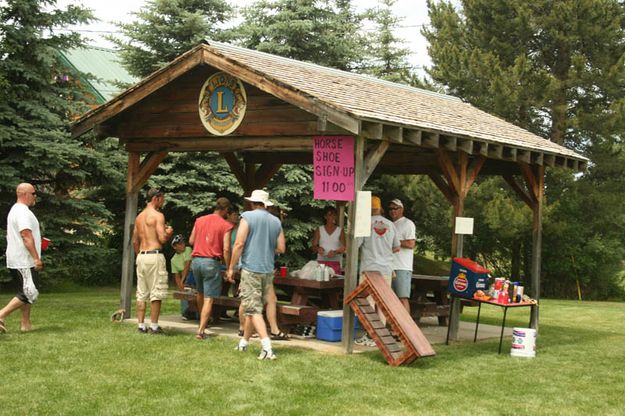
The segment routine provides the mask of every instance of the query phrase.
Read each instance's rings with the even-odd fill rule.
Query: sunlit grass
[[[377,415],[452,414],[622,414],[625,408],[624,309],[623,303],[610,303],[545,300],[541,307],[541,321],[536,359],[522,359],[509,357],[510,339],[503,341],[505,354],[497,355],[497,339],[475,343],[466,342],[435,346],[437,356],[418,360],[408,367],[390,368],[379,352],[350,355],[329,355],[301,349],[277,346],[278,361],[272,362],[256,361],[257,343],[249,353],[235,353],[233,339],[214,338],[207,342],[198,342],[188,334],[173,333],[165,337],[136,334],[134,325],[110,323],[109,316],[117,307],[118,291],[90,289],[79,292],[44,294],[33,310],[34,332],[19,334],[18,316],[12,316],[7,323],[11,332],[0,337],[0,414],[14,415],[55,414],[85,415],[148,414],[237,414],[298,415],[373,414]],[[526,326],[528,312],[510,310],[507,326]],[[499,324],[501,309],[483,307],[481,322]],[[166,313],[173,313],[179,306],[172,299],[165,304]],[[473,319],[476,308],[466,308],[462,319]],[[11,296],[5,293],[0,296],[3,305]]]

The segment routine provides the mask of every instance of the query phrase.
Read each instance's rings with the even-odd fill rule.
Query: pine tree
[[[82,105],[86,98],[74,80],[79,78],[77,74],[62,64],[57,51],[80,46],[82,42],[78,34],[72,32],[59,34],[56,30],[67,26],[87,23],[92,20],[90,11],[72,5],[64,10],[54,9],[55,0],[6,0],[0,7],[0,133],[0,212],[6,214],[15,200],[15,187],[21,182],[30,182],[37,188],[38,202],[34,209],[41,223],[43,234],[54,242],[44,261],[47,281],[69,277],[94,281],[106,274],[110,253],[97,247],[108,230],[106,223],[112,214],[98,198],[99,183],[114,183],[118,174],[113,162],[95,148],[101,146],[88,135],[76,140],[71,139],[69,130],[70,118],[85,111],[86,107]],[[2,237],[0,245],[6,244]]]
[[[449,2],[428,2],[432,26],[422,31],[430,43],[429,53],[434,63],[428,74],[437,82],[446,86],[448,91],[484,109],[556,143],[568,146],[592,158],[591,168],[581,177],[573,177],[570,171],[550,170],[547,179],[543,242],[543,263],[543,288],[547,294],[572,295],[578,279],[590,295],[605,297],[615,286],[616,273],[621,267],[625,244],[625,221],[618,213],[625,211],[623,188],[625,168],[614,160],[622,159],[625,112],[625,8],[618,0],[540,0],[511,2],[503,0],[462,0],[459,9]],[[481,200],[467,203],[467,212],[473,203],[475,215],[481,216],[490,234],[508,235],[507,249],[515,245],[517,256],[528,258],[528,234],[519,228],[516,236],[508,234],[509,224],[496,221],[503,209],[495,194],[502,185],[496,181],[492,193],[480,188]],[[497,252],[498,248],[474,235],[471,240],[492,258]],[[509,212],[516,219],[516,209]]]
[[[361,18],[353,11],[349,0],[283,0],[271,1],[261,0],[242,10],[244,22],[235,29],[235,36],[240,44],[244,47],[294,59],[349,71],[357,65],[363,54],[363,39],[359,31]]]
[[[233,15],[233,9],[225,0],[149,0],[141,11],[133,13],[137,20],[130,23],[117,23],[125,38],[110,37],[120,50],[120,57],[131,74],[143,78],[199,44],[207,38],[218,40],[227,40],[226,31],[219,28]]]
[[[393,14],[392,8],[397,0],[380,0],[378,7],[367,10],[366,17],[374,23],[374,29],[367,36],[366,51],[368,59],[361,71],[375,77],[393,82],[408,84],[414,81],[413,69],[408,61],[410,49],[402,46],[406,42],[397,37],[394,32],[402,20]]]

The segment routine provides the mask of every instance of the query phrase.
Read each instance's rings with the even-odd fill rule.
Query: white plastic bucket
[[[510,355],[514,357],[522,357],[531,358],[535,357],[536,353],[535,349],[536,345],[536,330],[527,328],[513,328],[512,339],[512,345]]]

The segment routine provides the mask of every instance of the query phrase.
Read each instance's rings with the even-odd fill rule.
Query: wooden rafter
[[[535,205],[534,201],[530,195],[515,178],[511,175],[503,175],[503,178],[523,201],[531,208]]]
[[[131,153],[132,157],[133,171],[131,177],[130,166],[130,156],[129,159],[129,192],[137,192],[147,181],[152,174],[158,167],[168,154],[167,150],[159,152],[150,152],[137,167],[136,164],[138,160],[138,153]]]
[[[368,152],[365,157],[364,176],[364,182],[366,182],[371,175],[391,144],[386,141],[382,141],[375,144],[373,148]]]

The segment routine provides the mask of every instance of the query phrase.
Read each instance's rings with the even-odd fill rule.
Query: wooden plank
[[[502,159],[510,161],[516,161],[517,159],[517,148],[505,146],[503,148],[502,155]]]
[[[424,147],[435,148],[439,148],[439,144],[440,136],[438,133],[424,132],[422,134],[422,144]]]
[[[502,159],[503,157],[503,146],[499,144],[489,143],[488,146],[488,157],[491,158],[498,159]]]
[[[377,140],[381,140],[383,136],[383,126],[381,123],[377,123],[365,121],[361,122],[361,135],[366,138],[371,139]]]
[[[450,204],[454,203],[456,197],[454,192],[445,180],[438,174],[428,174],[429,177],[437,187],[443,194]]]
[[[517,160],[528,164],[531,163],[531,153],[529,150],[517,149]]]
[[[441,148],[438,152],[438,160],[441,171],[445,177],[449,186],[455,195],[459,195],[461,187],[460,180],[458,173],[455,168],[448,152]]]
[[[275,164],[265,164],[260,167],[256,173],[255,178],[255,186],[259,189],[264,188],[267,184],[275,175],[281,168],[282,164],[277,163]]]
[[[485,142],[474,142],[474,146],[477,146],[478,148],[477,152],[482,156],[487,157],[489,156],[488,150],[489,148],[489,144]]]
[[[365,183],[373,172],[382,158],[389,147],[390,143],[386,141],[381,141],[376,143],[372,149],[368,151],[365,157],[363,179]]]
[[[530,207],[530,210],[534,205],[534,201],[531,197],[516,180],[513,176],[509,175],[504,175],[503,178],[510,186],[521,199],[524,202]]]
[[[159,152],[152,152],[147,155],[141,163],[137,172],[133,176],[133,182],[131,186],[131,191],[138,191],[147,181],[152,174],[158,167],[162,161],[167,157],[168,153],[167,151],[161,151]]]
[[[450,136],[445,136],[441,135],[440,138],[441,146],[452,152],[456,152],[457,148],[457,141],[456,137]]]
[[[461,139],[457,139],[457,146],[458,150],[462,151],[470,155],[474,153],[474,144],[473,140]]]
[[[246,194],[248,193],[247,184],[247,178],[245,174],[243,166],[234,153],[231,152],[221,153],[230,168],[231,171],[234,175]]]
[[[533,210],[532,245],[531,274],[531,280],[532,284],[531,291],[531,296],[538,301],[540,300],[541,285],[541,281],[540,277],[541,273],[542,243],[542,216],[544,196],[544,180],[545,178],[543,165],[536,168],[535,176],[536,186],[535,190],[536,203]],[[539,310],[538,305],[532,307],[530,325],[534,329],[538,330],[539,322]]]
[[[414,144],[418,146],[421,146],[422,142],[422,132],[421,130],[417,130],[409,129],[404,128],[403,131],[404,141],[406,141],[412,144]]]
[[[389,141],[393,143],[402,143],[403,139],[403,131],[402,127],[389,125],[383,125],[382,139]]]
[[[145,138],[129,140],[125,141],[125,146],[127,150],[132,152],[161,150],[176,151],[213,151],[225,153],[231,153],[239,151],[271,151],[275,152],[284,151],[308,151],[312,152],[313,144],[312,140],[308,137],[297,136],[293,137],[286,136],[272,137],[244,137],[230,136],[226,138],[219,138],[212,136],[206,136],[202,138],[184,139],[155,139]]]
[[[544,154],[543,158],[545,167],[546,166],[553,167],[555,166],[555,155],[551,154]]]
[[[543,164],[543,155],[545,155],[541,152],[531,152],[531,162],[529,163],[540,165],[542,166]]]

